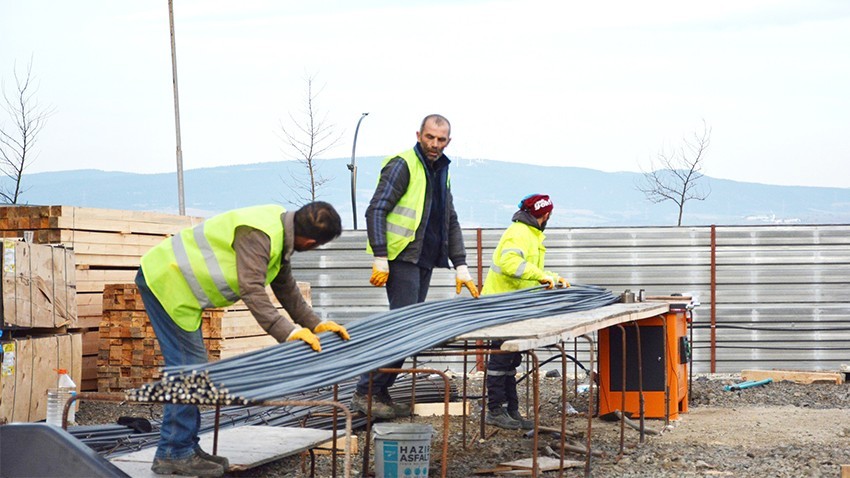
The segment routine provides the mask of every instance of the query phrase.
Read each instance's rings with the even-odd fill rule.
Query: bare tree
[[[315,75],[309,75],[304,79],[306,87],[305,103],[301,111],[297,112],[297,118],[291,111],[289,115],[290,125],[288,126],[281,122],[281,137],[284,142],[284,152],[290,159],[294,159],[304,167],[300,173],[290,171],[290,178],[282,180],[297,197],[297,202],[288,198],[287,202],[298,205],[317,200],[319,196],[319,189],[332,178],[326,178],[321,175],[318,166],[318,157],[340,142],[342,134],[336,135],[334,131],[334,124],[327,124],[327,112],[319,112],[317,99],[323,88],[315,90]]]
[[[0,125],[0,170],[4,175],[12,180],[12,185],[0,187],[0,197],[5,202],[12,204],[17,204],[23,191],[22,180],[24,171],[36,158],[34,150],[39,135],[53,111],[52,107],[41,107],[36,100],[37,87],[32,72],[32,61],[27,65],[26,76],[22,78],[14,67],[16,87],[14,94],[7,94],[5,84],[2,85],[4,102],[2,106],[11,120],[11,126]]]
[[[691,200],[704,200],[710,195],[710,189],[707,185],[705,190],[699,182],[704,176],[701,171],[710,142],[711,130],[703,119],[703,129],[701,133],[695,132],[692,138],[683,138],[683,145],[670,151],[663,150],[657,154],[657,161],[650,161],[650,172],[643,171],[643,179],[636,187],[644,193],[647,199],[655,204],[672,200],[678,207],[678,217],[677,226],[681,226],[684,208],[686,203]]]

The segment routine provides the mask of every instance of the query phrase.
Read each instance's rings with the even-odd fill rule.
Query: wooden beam
[[[742,379],[746,381],[758,381],[770,378],[775,382],[784,381],[788,381],[801,384],[824,383],[832,383],[839,384],[844,383],[844,374],[840,372],[795,371],[787,370],[743,370],[741,374]]]

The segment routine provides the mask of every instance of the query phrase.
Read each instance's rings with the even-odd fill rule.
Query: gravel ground
[[[604,454],[592,459],[592,476],[663,477],[699,476],[760,477],[839,477],[841,464],[850,464],[850,385],[775,383],[736,392],[725,391],[722,387],[742,381],[737,375],[694,376],[688,412],[665,428],[663,420],[646,420],[647,427],[663,431],[660,435],[648,435],[640,445],[638,431],[625,427],[625,454],[618,460],[620,424],[593,418],[592,428],[593,449]],[[448,477],[484,476],[473,474],[477,470],[495,466],[502,462],[531,457],[532,441],[521,431],[500,430],[488,427],[486,434],[496,433],[485,440],[479,438],[477,403],[471,420],[467,424],[466,448],[463,444],[461,418],[453,417],[450,424]],[[118,416],[131,414],[157,417],[161,410],[159,406],[122,405],[92,401],[81,403],[77,418],[80,424],[114,423]],[[310,476],[303,470],[301,457],[290,457],[246,471],[226,476],[288,478]],[[558,379],[541,379],[541,425],[560,426],[560,383]],[[569,439],[584,443],[588,420],[582,415],[569,415],[567,425]],[[431,476],[440,476],[442,437],[438,432],[433,439],[431,453]],[[316,477],[331,476],[330,457],[319,456],[316,461]],[[540,455],[546,455],[546,447],[558,450],[558,439],[551,435],[540,434]],[[358,432],[361,453],[355,456],[352,476],[359,476],[363,463],[364,433]],[[586,410],[587,396],[574,399],[570,382],[570,403],[581,412]],[[442,419],[416,417],[416,423],[429,423],[441,431]],[[472,379],[469,383],[472,395],[480,389],[481,379]],[[567,470],[565,476],[584,476],[583,468]],[[567,452],[566,459],[583,460],[583,456]],[[557,476],[557,472],[547,472],[542,476]]]

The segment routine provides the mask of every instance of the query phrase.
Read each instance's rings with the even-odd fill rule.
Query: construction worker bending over
[[[550,289],[556,286],[569,287],[567,280],[552,272],[544,270],[545,248],[543,244],[545,237],[543,233],[554,205],[548,195],[534,194],[522,199],[518,205],[519,210],[512,216],[512,223],[503,234],[493,254],[492,263],[488,271],[481,295],[502,293],[529,288],[544,284]],[[532,419],[525,419],[520,415],[516,383],[516,369],[522,362],[521,353],[490,354],[487,366],[488,412],[485,423],[507,429],[532,429],[534,424]],[[491,349],[499,349],[504,341],[492,341]]]
[[[290,259],[293,252],[309,251],[338,237],[342,230],[340,216],[329,203],[312,202],[291,213],[276,204],[237,209],[214,216],[196,226],[185,229],[154,247],[143,256],[136,280],[147,312],[159,343],[166,367],[207,363],[207,355],[200,327],[202,311],[207,308],[227,306],[241,299],[264,330],[280,342],[298,340],[303,341],[317,352],[322,351],[317,333],[335,331],[344,341],[350,338],[345,328],[331,321],[321,321],[302,297],[292,273]],[[199,448],[200,413],[196,405],[167,404],[164,408],[160,437],[151,470],[155,473],[195,476],[221,476],[229,466],[227,458],[211,455]],[[295,324],[280,314],[266,293],[267,284]]]
[[[386,285],[390,310],[426,301],[433,267],[449,268],[449,260],[456,270],[457,294],[465,286],[475,298],[479,293],[468,271],[462,233],[453,204],[449,173],[450,160],[442,153],[451,141],[451,125],[444,116],[430,115],[424,118],[416,135],[417,143],[413,148],[384,160],[377,187],[365,213],[368,233],[368,249],[374,257],[370,283],[378,287]],[[392,402],[388,390],[395,381],[397,373],[374,373],[372,415],[378,418],[390,419],[410,415],[410,406]],[[366,413],[368,405],[369,373],[362,374],[351,402],[352,410]],[[404,359],[384,366],[388,368],[399,368],[405,363]]]

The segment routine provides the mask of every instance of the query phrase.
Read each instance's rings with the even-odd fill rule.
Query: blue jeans
[[[140,267],[135,280],[141,294],[147,314],[155,332],[166,366],[189,365],[207,362],[207,354],[203,340],[201,328],[193,332],[186,332],[175,323],[149,288]],[[160,436],[155,456],[161,459],[185,459],[194,454],[199,442],[200,414],[198,407],[194,405],[165,404]]]
[[[425,301],[428,291],[432,274],[432,268],[424,268],[412,263],[401,261],[389,261],[389,275],[386,285],[390,311],[396,309]],[[372,388],[373,394],[383,394],[393,385],[397,377],[397,373],[386,373],[374,372],[373,377],[373,383]],[[366,395],[369,389],[369,373],[363,373],[356,386],[357,394]],[[385,365],[382,368],[402,368],[405,358]]]

